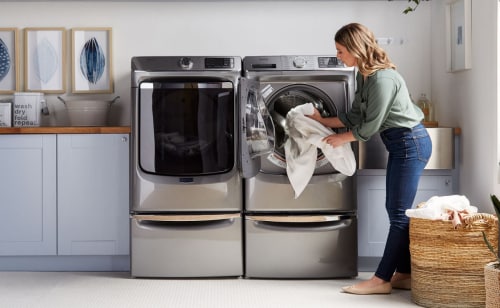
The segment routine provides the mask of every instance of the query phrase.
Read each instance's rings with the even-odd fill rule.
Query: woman
[[[385,53],[378,45],[372,32],[361,24],[351,23],[341,28],[335,35],[335,42],[338,58],[348,67],[356,66],[358,70],[356,78],[357,86],[355,97],[350,111],[337,117],[322,118],[317,109],[311,117],[327,127],[337,128],[346,127],[351,129],[345,133],[333,134],[323,138],[327,143],[335,147],[351,141],[367,141],[372,135],[379,133],[389,153],[386,180],[386,208],[390,223],[390,228],[383,256],[374,275],[371,279],[343,288],[343,292],[355,294],[388,294],[395,288],[410,289],[409,219],[405,214],[405,210],[412,207],[420,176],[431,154],[432,144],[424,126],[420,123],[424,117],[423,113],[411,100],[405,82]]]

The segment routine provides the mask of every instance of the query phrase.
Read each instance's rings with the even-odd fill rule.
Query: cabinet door
[[[2,214],[0,226],[0,255],[56,255],[56,139],[55,135],[0,135],[0,207]]]
[[[387,213],[385,207],[386,192],[385,185],[385,176],[357,176],[357,182],[358,214],[358,256],[364,256],[377,257],[382,256],[389,229],[389,222]],[[414,207],[421,202],[425,202],[433,196],[443,196],[452,194],[452,176],[422,176],[419,183],[419,187],[415,198]]]
[[[84,134],[80,135],[57,135],[58,147],[58,255],[124,255],[129,254],[129,175],[128,170],[129,146],[128,135],[112,134]]]

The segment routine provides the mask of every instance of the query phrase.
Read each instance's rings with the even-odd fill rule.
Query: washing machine
[[[244,179],[245,247],[246,277],[279,278],[322,278],[357,276],[357,224],[354,179],[337,171],[318,149],[315,171],[307,186],[297,199],[286,172],[285,143],[288,137],[285,131],[285,121],[288,111],[297,106],[311,102],[324,117],[333,116],[348,111],[355,94],[355,73],[353,68],[348,68],[335,56],[292,55],[288,56],[251,56],[243,58],[243,77],[240,81],[240,96],[241,110],[248,110],[249,101],[259,100],[265,107],[274,125],[274,146],[271,152],[250,156],[245,136],[241,136],[242,174]],[[338,133],[345,131],[344,128],[334,130]]]

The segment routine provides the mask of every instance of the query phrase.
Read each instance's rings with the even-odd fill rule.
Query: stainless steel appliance
[[[254,97],[251,93],[258,93],[268,110],[274,123],[275,129],[274,149],[272,153],[251,158],[247,153],[248,146],[245,142],[245,136],[241,136],[242,142],[242,170],[245,186],[245,277],[268,278],[329,278],[357,276],[357,227],[356,202],[352,178],[344,175],[335,170],[320,151],[318,152],[315,172],[307,187],[296,200],[286,173],[285,142],[288,137],[283,126],[286,115],[291,108],[306,103],[312,103],[326,116],[333,116],[348,110],[354,96],[354,69],[345,67],[335,56],[253,56],[243,58],[243,77],[241,83],[240,99],[243,106]]]
[[[135,277],[194,277],[239,276],[243,275],[242,228],[242,181],[238,167],[238,142],[239,120],[237,92],[241,69],[241,57],[170,57],[132,57],[132,96],[133,100],[132,121],[131,188],[131,275]]]

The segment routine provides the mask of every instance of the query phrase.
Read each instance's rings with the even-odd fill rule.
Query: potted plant
[[[484,269],[485,282],[486,300],[486,308],[500,307],[500,259],[499,252],[495,250],[494,246],[490,242],[487,237],[483,230],[483,237],[486,244],[489,249],[493,254],[497,260],[487,264]],[[494,195],[490,195],[497,217],[500,218],[500,200]]]

